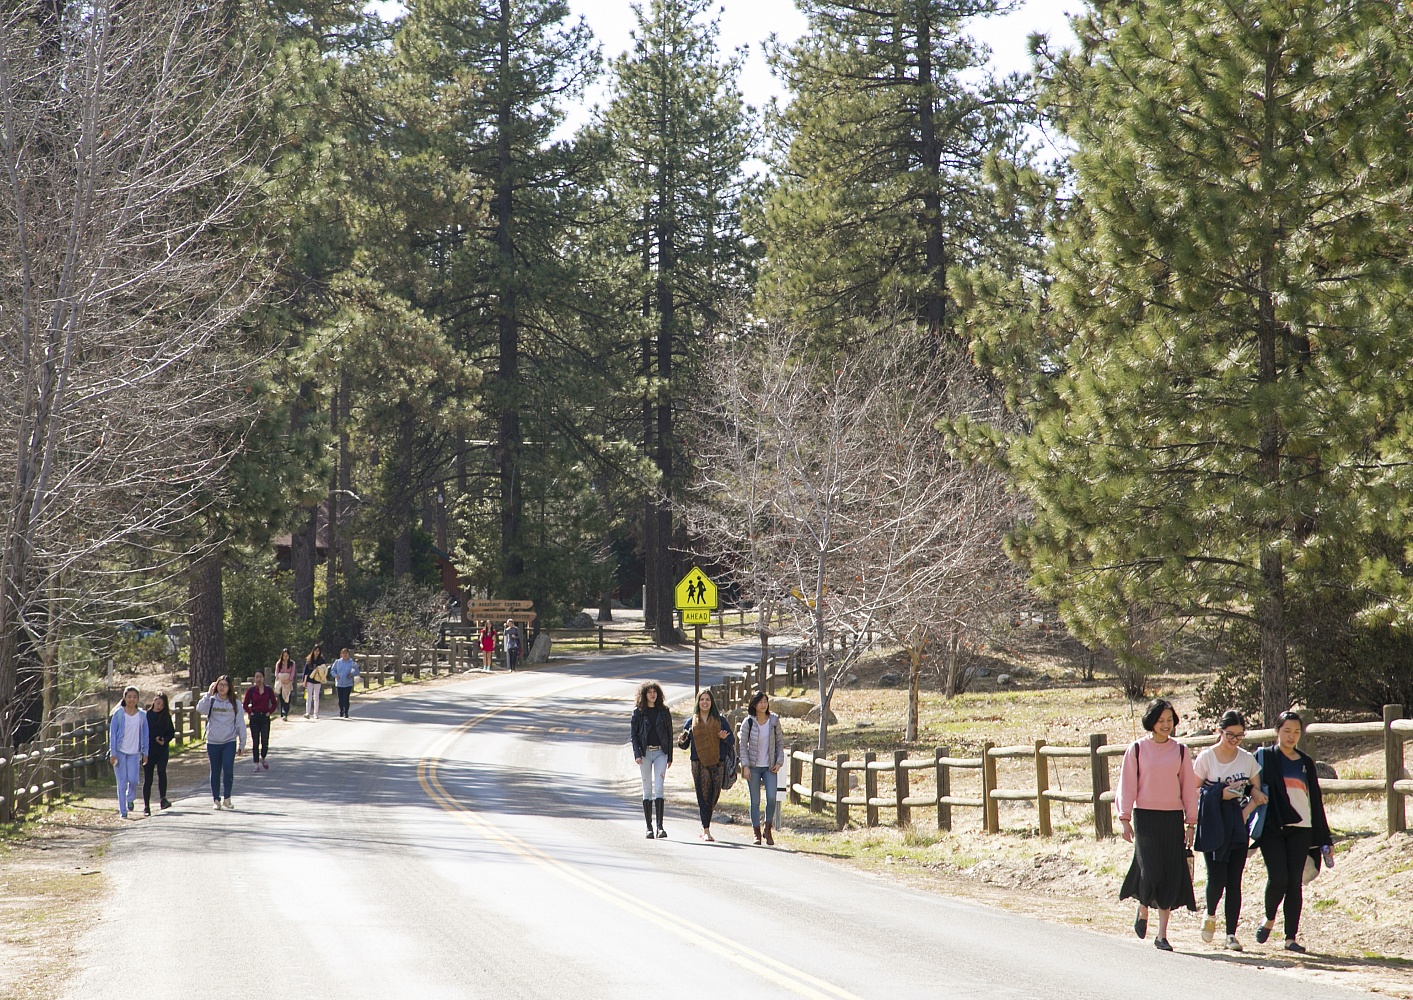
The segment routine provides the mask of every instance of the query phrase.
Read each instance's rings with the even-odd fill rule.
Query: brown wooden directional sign
[[[471,619],[491,619],[503,617],[518,620],[534,620],[537,616],[533,610],[533,602],[528,600],[479,600],[469,602],[465,609],[465,617]]]

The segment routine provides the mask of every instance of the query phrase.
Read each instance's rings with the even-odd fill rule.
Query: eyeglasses
[[[1230,740],[1238,742],[1242,740],[1245,734],[1244,731],[1236,732],[1228,730],[1222,730],[1222,736]]]

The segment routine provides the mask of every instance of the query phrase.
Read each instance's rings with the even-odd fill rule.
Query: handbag
[[[739,768],[739,756],[735,739],[729,739],[723,742],[721,753],[722,767],[723,765],[722,790],[728,790],[733,786],[738,776]]]
[[[1195,881],[1195,856],[1191,848],[1184,848],[1184,855],[1190,882]]]

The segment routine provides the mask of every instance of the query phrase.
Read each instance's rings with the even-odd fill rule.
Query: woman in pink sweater
[[[1140,939],[1146,936],[1149,907],[1160,910],[1156,948],[1165,951],[1173,950],[1166,937],[1171,910],[1180,906],[1197,909],[1187,858],[1197,821],[1198,795],[1192,755],[1185,746],[1170,738],[1178,725],[1178,715],[1169,701],[1159,698],[1149,703],[1141,721],[1151,736],[1134,742],[1124,755],[1116,799],[1124,840],[1135,844],[1134,858],[1121,890],[1121,899],[1135,899],[1139,905],[1133,929]]]

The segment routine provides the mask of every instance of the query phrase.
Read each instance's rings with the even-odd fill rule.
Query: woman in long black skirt
[[[1179,907],[1197,910],[1188,859],[1196,823],[1198,798],[1192,755],[1185,746],[1170,738],[1178,725],[1178,716],[1170,702],[1160,698],[1150,702],[1141,721],[1151,736],[1134,742],[1124,755],[1116,799],[1124,839],[1135,844],[1134,858],[1122,887],[1120,899],[1134,899],[1139,904],[1133,929],[1140,938],[1146,937],[1149,908],[1158,908],[1159,920],[1156,948],[1172,952],[1167,936],[1170,912]]]

